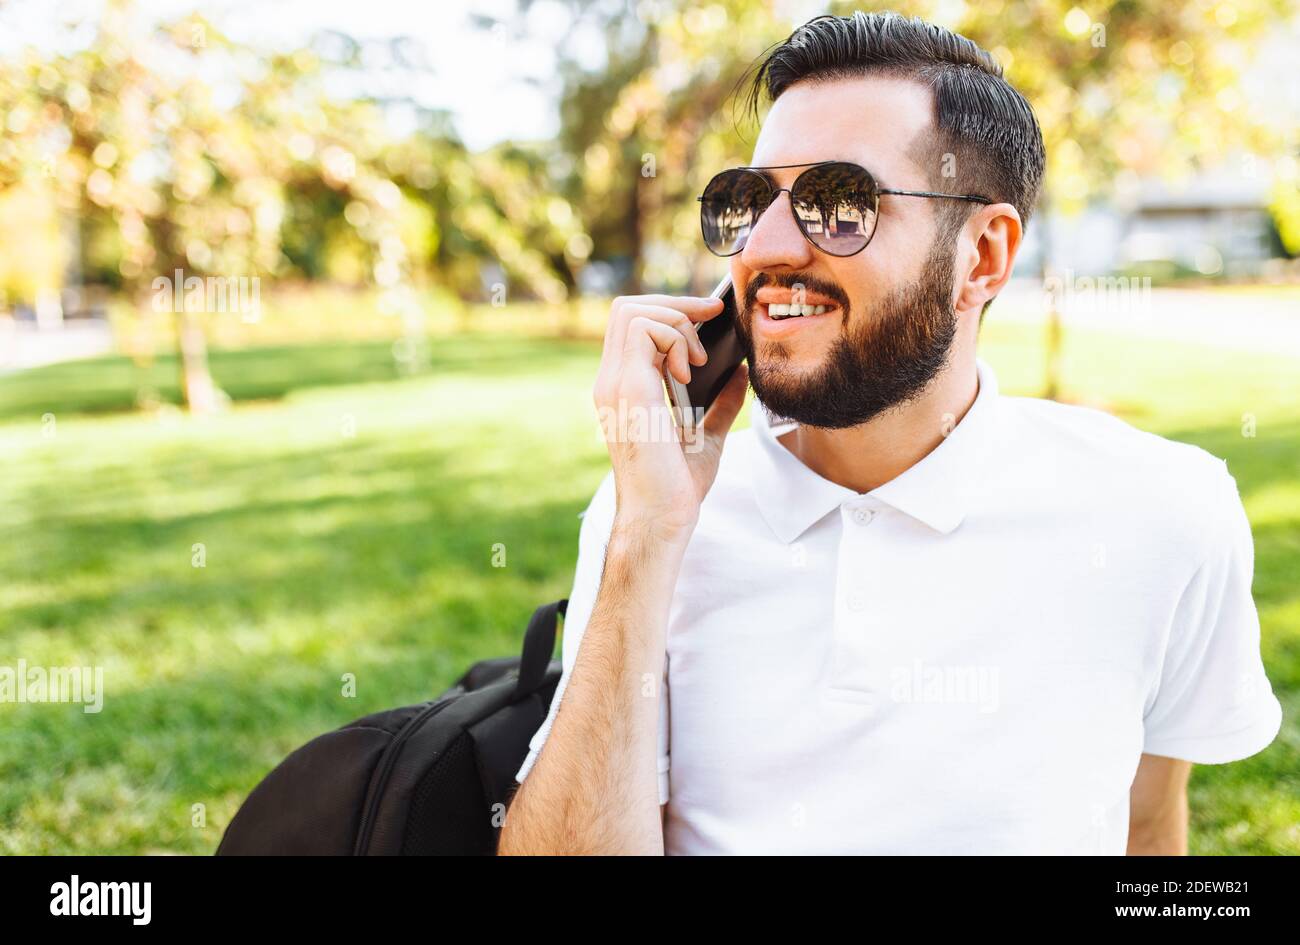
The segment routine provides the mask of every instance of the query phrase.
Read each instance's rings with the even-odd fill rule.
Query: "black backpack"
[[[435,700],[373,714],[318,737],[293,752],[257,785],[231,820],[216,855],[494,855],[505,809],[517,785],[514,777],[527,755],[529,741],[544,721],[561,674],[561,661],[553,660],[557,615],[565,614],[567,599],[538,607],[527,628],[521,655],[476,662],[453,687]]]

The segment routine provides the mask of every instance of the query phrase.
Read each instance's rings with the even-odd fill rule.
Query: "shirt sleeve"
[[[550,731],[575,664],[580,643],[594,606],[602,574],[605,554],[612,528],[616,506],[613,473],[611,469],[602,482],[582,516],[579,538],[579,551],[574,582],[563,624],[562,641],[562,673],[545,720],[530,741],[528,754],[515,777],[521,784],[533,766]],[[659,804],[666,804],[669,798],[669,709],[667,659],[660,682],[657,768]]]
[[[1149,698],[1144,718],[1144,752],[1204,764],[1226,763],[1253,755],[1269,745],[1280,730],[1282,711],[1267,678],[1260,654],[1260,623],[1252,595],[1254,552],[1251,530],[1235,479],[1223,464],[1206,513],[1215,526],[1210,529],[1208,550],[1177,604],[1156,689]]]

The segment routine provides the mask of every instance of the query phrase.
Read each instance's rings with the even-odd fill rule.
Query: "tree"
[[[1061,284],[1055,244],[1050,231],[1050,213],[1075,214],[1094,198],[1130,199],[1145,178],[1182,178],[1241,149],[1260,154],[1281,153],[1286,136],[1295,132],[1238,93],[1240,72],[1249,61],[1251,47],[1268,27],[1292,11],[1286,0],[1233,3],[1205,0],[1170,5],[1152,0],[1105,0],[1077,4],[1058,0],[998,0],[971,6],[953,27],[993,53],[1005,67],[1008,78],[1032,103],[1044,134],[1049,162],[1037,213],[1043,247],[1042,276],[1049,287]],[[1060,392],[1063,331],[1056,293],[1048,292],[1048,335],[1045,396],[1056,398]]]
[[[320,59],[310,49],[266,58],[259,65],[199,16],[153,29],[143,27],[127,1],[108,6],[88,47],[66,54],[28,54],[23,62],[5,67],[2,104],[14,134],[0,153],[0,189],[30,186],[38,179],[51,182],[63,210],[81,221],[85,245],[107,245],[113,279],[146,321],[159,309],[173,313],[185,403],[194,413],[215,410],[220,396],[208,372],[203,319],[212,315],[210,280],[249,280],[283,273],[290,265],[282,246],[284,212],[293,192],[316,187],[338,194],[338,205],[359,209],[342,215],[368,250],[375,283],[390,287],[406,277],[405,247],[397,232],[403,195],[381,167],[385,140],[377,108],[368,102],[330,102],[319,81]]]

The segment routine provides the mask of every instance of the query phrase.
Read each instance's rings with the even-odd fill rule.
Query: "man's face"
[[[951,247],[937,245],[936,200],[883,195],[874,236],[867,248],[852,257],[834,257],[810,245],[796,225],[787,194],[782,192],[760,218],[741,253],[731,258],[731,273],[738,300],[738,334],[750,364],[750,380],[758,398],[777,414],[813,427],[840,428],[856,425],[919,394],[945,363],[956,329]],[[762,167],[843,159],[871,170],[881,188],[932,190],[928,175],[907,152],[932,129],[931,93],[917,82],[872,77],[792,85],[773,105],[761,131],[751,163]],[[767,305],[793,302],[832,306],[823,314],[774,321],[767,316]],[[779,187],[790,187],[803,167],[768,171]]]

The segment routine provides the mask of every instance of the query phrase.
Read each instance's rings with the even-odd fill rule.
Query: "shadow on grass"
[[[27,706],[6,714],[8,783],[0,790],[0,835],[36,826],[60,852],[79,848],[56,824],[19,822],[33,798],[77,805],[80,817],[113,817],[117,811],[95,809],[106,800],[101,784],[108,771],[127,784],[146,826],[137,832],[124,827],[111,844],[113,852],[138,852],[159,847],[180,852],[211,852],[238,805],[261,778],[295,748],[307,740],[374,711],[433,698],[447,688],[477,658],[518,653],[530,607],[508,607],[510,619],[504,620],[468,596],[413,607],[410,615],[374,636],[366,650],[342,645],[326,653],[285,648],[270,655],[248,656],[136,689],[115,693],[108,679],[103,712],[89,715],[72,706]],[[191,804],[206,805],[211,823],[197,833],[190,825]],[[80,774],[91,786],[82,796],[70,796],[69,777]],[[356,697],[344,697],[341,679],[346,672],[356,680]]]
[[[173,512],[157,505],[142,513],[127,500],[140,497],[141,483],[125,474],[96,477],[92,507],[78,507],[60,483],[34,482],[21,498],[31,511],[33,526],[23,553],[3,556],[8,574],[20,581],[40,582],[54,575],[77,576],[102,569],[114,581],[92,593],[59,594],[56,600],[5,607],[2,626],[51,634],[74,632],[93,615],[97,624],[117,615],[142,619],[172,606],[194,614],[254,615],[286,606],[301,614],[322,614],[355,597],[400,593],[405,582],[428,576],[459,580],[501,573],[491,566],[492,548],[499,544],[508,550],[509,574],[527,580],[544,580],[575,559],[579,503],[559,504],[539,499],[527,489],[528,469],[511,469],[489,475],[453,470],[454,448],[394,447],[388,440],[360,440],[276,455],[275,461],[218,459],[196,448],[153,461],[151,487],[169,495],[219,484],[227,496],[226,505],[195,512]],[[604,465],[573,457],[570,473],[596,479]],[[285,498],[286,483],[303,482],[314,495]],[[192,567],[192,545],[203,542],[208,566]],[[528,453],[526,436],[515,447]]]
[[[104,843],[114,852],[211,850],[236,804],[296,744],[371,711],[434,697],[478,659],[517,653],[531,609],[569,591],[582,503],[530,494],[504,479],[529,476],[514,469],[497,477],[453,471],[454,449],[394,448],[383,441],[357,441],[290,457],[302,478],[339,476],[338,494],[242,503],[199,513],[100,516],[71,514],[56,490],[40,498],[34,531],[55,533],[41,554],[13,561],[22,582],[50,574],[85,574],[89,550],[105,549],[106,588],[5,608],[8,649],[19,637],[107,663],[104,712],[90,716],[71,706],[5,707],[0,764],[8,774],[0,789],[0,833],[16,833],[34,819],[38,835],[17,842],[29,853],[36,842],[61,850],[85,849],[73,826],[49,821],[69,805],[123,833]],[[284,477],[280,464],[221,462],[223,480],[238,480],[251,491],[268,476]],[[116,790],[135,800],[146,823],[139,831],[97,807]],[[212,827],[197,833],[189,827],[189,804],[208,804]],[[208,543],[208,568],[192,569],[188,551],[197,535]],[[190,460],[180,456],[157,465],[164,482],[178,477]],[[358,698],[341,696],[342,673],[356,674]],[[127,681],[113,686],[113,660],[128,657]],[[508,568],[491,567],[493,548],[499,544],[508,552]]]
[[[103,414],[135,410],[139,392],[150,389],[162,402],[180,404],[179,370],[175,354],[165,354],[143,367],[127,357],[117,356],[67,362],[0,376],[0,421],[22,417],[39,419],[43,414]],[[300,389],[390,381],[402,377],[391,343],[370,341],[210,351],[209,366],[216,383],[235,401],[277,400]],[[590,358],[599,348],[595,342],[468,333],[428,339],[428,372],[438,374],[458,372],[497,376],[536,371],[569,357]]]

